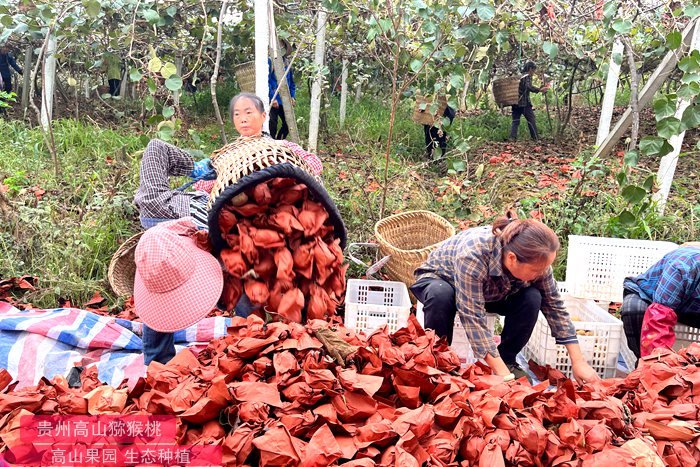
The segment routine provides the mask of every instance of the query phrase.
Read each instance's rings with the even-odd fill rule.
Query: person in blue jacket
[[[0,47],[0,75],[2,76],[3,88],[2,90],[8,93],[12,92],[11,68],[14,68],[19,74],[23,74],[22,68],[18,66],[14,57],[10,53],[8,48],[4,45]]]
[[[278,85],[277,76],[275,75],[272,61],[268,58],[268,80],[269,98],[271,103],[269,121],[269,130],[272,137],[279,140],[286,139],[289,133],[289,128],[285,117],[282,100],[279,91],[273,100]],[[280,41],[283,46],[283,63],[284,61],[287,82],[292,100],[292,105],[295,105],[295,98],[296,88],[293,76],[293,71],[290,66],[288,57],[291,52],[291,46],[288,41],[281,39]],[[278,119],[281,119],[282,125],[278,130]]]
[[[3,44],[0,48],[0,83],[2,83],[0,90],[9,93],[13,91],[12,83],[11,68],[13,68],[20,74],[24,73],[23,72],[22,68],[18,66],[14,58],[10,53],[8,48]],[[0,106],[0,113],[5,113],[5,108]]]

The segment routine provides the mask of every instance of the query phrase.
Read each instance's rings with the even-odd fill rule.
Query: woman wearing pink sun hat
[[[203,319],[218,303],[223,287],[223,272],[219,261],[208,252],[199,248],[190,236],[198,230],[191,217],[161,223],[146,231],[140,239],[135,251],[136,274],[134,284],[134,301],[136,312],[145,325],[143,336],[144,362],[147,366],[153,359],[164,364],[175,355],[173,332],[185,329]]]

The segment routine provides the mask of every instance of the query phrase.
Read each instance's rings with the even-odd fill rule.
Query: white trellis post
[[[621,60],[618,62],[615,61],[615,56],[621,57],[624,49],[622,42],[618,39],[615,39],[612,50],[608,71],[604,96],[602,104],[598,130],[595,145],[599,146],[609,134],[613,111],[616,94],[620,71]]]
[[[254,8],[255,22],[255,51],[256,93],[262,100],[265,105],[266,112],[269,116],[268,76],[268,59],[269,37],[269,24],[268,19],[270,4],[269,0],[255,0]],[[269,131],[269,119],[264,122],[264,131]]]
[[[317,151],[318,134],[319,130],[321,101],[322,87],[324,78],[323,72],[325,49],[325,37],[327,13],[321,9],[318,13],[316,35],[315,53],[314,57],[315,75],[312,87],[310,103],[309,134],[309,141],[308,148],[309,152],[314,153]]]
[[[345,124],[347,100],[348,88],[347,84],[349,63],[348,58],[343,58],[342,63],[341,93],[340,104],[340,128],[343,129]]]
[[[653,195],[653,200],[657,202],[657,209],[659,213],[663,214],[671,187],[685,133],[683,130],[682,132],[669,138],[669,144],[673,147],[672,151],[661,159],[659,169],[657,173],[657,182],[659,186],[659,190]],[[696,50],[700,50],[700,24],[695,25],[688,55]],[[683,98],[678,98],[675,116],[679,121],[691,102]]]
[[[48,42],[44,64],[42,84],[42,103],[40,117],[42,127],[44,131],[48,131],[52,116],[52,110],[55,84],[56,64],[55,52],[56,50],[56,39],[54,33],[49,31],[50,36]]]

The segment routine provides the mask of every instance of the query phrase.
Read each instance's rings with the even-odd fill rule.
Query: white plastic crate
[[[700,329],[691,327],[683,324],[677,324],[674,329],[676,337],[673,348],[676,351],[689,346],[692,342],[700,342]],[[637,358],[628,346],[626,338],[623,331],[621,348],[620,349],[620,353],[627,367],[630,371],[634,369],[636,364]]]
[[[603,302],[622,302],[623,296],[623,282],[626,277],[639,275],[645,272],[667,253],[677,248],[677,244],[670,242],[626,239],[570,235],[568,239],[566,278],[566,285],[570,294],[575,297],[585,298]]]
[[[464,328],[458,314],[456,314],[453,326],[453,338],[450,346],[460,358],[460,362],[462,366],[467,366],[473,364],[477,360],[475,357]],[[503,318],[495,314],[487,313],[487,327],[493,332],[495,328],[495,324],[497,319],[501,320],[501,324]],[[423,305],[419,300],[416,304],[416,318],[421,325],[424,326],[424,318]]]
[[[344,324],[349,328],[369,333],[386,324],[390,333],[394,332],[406,325],[412,306],[406,285],[402,282],[390,281],[381,281],[350,279],[347,283],[345,314]]]
[[[687,347],[694,342],[700,342],[700,329],[689,326],[682,324],[676,324],[675,329],[676,339],[673,348],[677,350]]]
[[[584,358],[601,377],[607,378],[615,376],[623,333],[622,322],[599,307],[591,300],[575,298],[565,294],[562,297],[577,331],[586,331],[592,335],[577,335]],[[526,360],[531,359],[542,365],[548,364],[560,370],[567,376],[571,377],[571,365],[568,353],[564,345],[557,345],[544,315],[540,313],[532,334],[522,353]]]

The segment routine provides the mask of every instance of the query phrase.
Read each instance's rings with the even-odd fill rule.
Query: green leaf
[[[129,75],[132,82],[137,82],[141,80],[143,76],[137,68],[132,68]]]
[[[177,7],[173,5],[166,9],[166,13],[171,17],[173,17],[176,15],[177,11]]]
[[[169,90],[174,92],[179,90],[182,86],[183,82],[182,83],[182,78],[176,75],[169,77],[165,82],[165,85]]]
[[[631,204],[636,204],[643,200],[647,196],[647,192],[644,188],[634,185],[629,185],[622,189],[621,193],[624,199]]]
[[[156,115],[152,115],[147,119],[147,123],[150,125],[156,125],[163,121],[164,117],[160,114],[154,114]]]
[[[655,179],[655,175],[650,175],[644,180],[643,184],[643,188],[649,192],[651,191],[654,185]]]
[[[692,129],[700,126],[700,104],[689,105],[683,113],[681,120],[681,126],[682,130]]]
[[[689,5],[685,7],[684,14],[689,17],[692,18],[696,17],[696,16],[700,15],[700,5]]]
[[[627,226],[635,225],[636,221],[636,216],[629,211],[627,210],[623,210],[618,216],[618,220],[624,225],[629,225]]]
[[[682,40],[682,36],[680,32],[678,31],[673,31],[667,35],[666,40],[667,46],[671,49],[677,49],[681,44]]]
[[[166,62],[160,70],[160,72],[163,77],[163,78],[167,79],[173,75],[177,74],[176,65],[170,62]]]
[[[617,11],[617,1],[615,0],[610,0],[605,3],[605,4],[603,8],[604,17],[609,19],[614,17],[616,15]]]
[[[684,84],[678,88],[677,92],[677,96],[688,101],[692,101],[700,92],[700,84],[697,82],[693,82],[686,84]]]
[[[455,48],[448,44],[442,47],[442,51],[444,58],[448,60],[452,60],[456,55],[456,51]]]
[[[450,83],[453,88],[460,89],[464,86],[464,79],[463,75],[459,74],[453,74],[450,78]]]
[[[648,156],[655,155],[659,153],[665,141],[664,139],[657,136],[646,136],[640,139],[639,146],[641,153]]]
[[[662,157],[672,152],[673,148],[670,143],[666,140],[661,140],[663,141],[660,150],[659,148],[658,157]]]
[[[154,57],[149,60],[148,65],[148,70],[153,73],[158,73],[161,69],[163,65],[161,60],[157,57]]]
[[[658,135],[662,138],[667,139],[671,137],[680,133],[681,121],[675,117],[669,117],[657,122]]]
[[[622,187],[627,184],[627,177],[625,171],[621,171],[616,174],[615,178],[619,186]]]
[[[155,23],[159,21],[160,20],[160,16],[157,11],[156,11],[152,9],[146,9],[142,11],[142,13],[143,17],[150,23]]]
[[[169,118],[173,116],[175,112],[175,109],[171,106],[164,106],[162,110],[162,114],[165,119]]]
[[[544,41],[543,45],[543,49],[546,54],[550,56],[550,58],[554,58],[558,55],[559,47],[558,49],[558,44],[547,41]]]
[[[631,167],[635,167],[638,163],[639,159],[639,153],[634,150],[630,150],[632,151],[627,151],[625,152],[623,160],[625,164]]]
[[[420,70],[422,65],[422,61],[417,59],[411,61],[410,66],[411,70],[415,73],[416,73]]]
[[[144,100],[144,103],[146,110],[150,111],[153,110],[154,106],[154,97],[151,95],[147,95]]]
[[[479,18],[483,21],[488,21],[493,18],[495,14],[495,10],[494,6],[488,3],[480,3],[477,7],[477,14]]]
[[[685,73],[694,73],[700,71],[699,55],[696,50],[692,54],[681,59],[678,63],[678,68]]]
[[[175,129],[169,126],[163,126],[158,132],[158,134],[159,138],[165,141],[171,141],[173,137]]]
[[[157,90],[157,87],[156,83],[154,79],[149,77],[147,81],[148,88],[150,93],[153,94],[155,94]]]
[[[13,20],[12,16],[8,15],[5,15],[0,18],[0,24],[2,24],[4,26],[9,28],[10,27],[13,25]]]
[[[89,0],[83,3],[87,14],[92,18],[94,18],[98,16],[100,12],[101,8],[99,1],[95,0]]]
[[[632,27],[632,23],[631,21],[618,18],[612,24],[612,29],[621,34],[627,34],[631,31]]]
[[[667,96],[663,96],[653,101],[653,106],[656,116],[656,120],[659,121],[670,116],[674,115],[677,105],[675,97]]]

